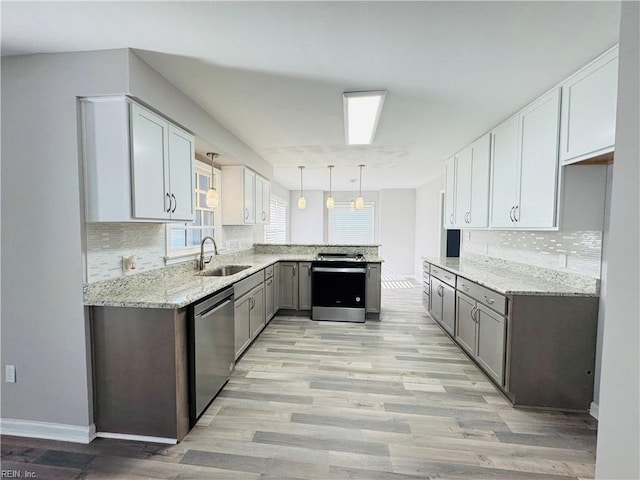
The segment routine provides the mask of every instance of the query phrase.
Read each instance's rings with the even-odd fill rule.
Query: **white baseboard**
[[[177,439],[162,437],[146,436],[140,435],[124,434],[104,432],[99,432],[95,435],[101,438],[118,439],[125,440],[142,441],[147,442],[169,444],[178,444]]]
[[[23,420],[2,418],[0,421],[0,434],[6,435],[64,441],[87,444],[91,442],[96,436],[95,427],[92,423],[90,426],[82,426]]]
[[[596,419],[598,419],[599,413],[599,404],[595,403],[596,402],[591,402],[590,407],[590,412],[589,410],[590,415]]]

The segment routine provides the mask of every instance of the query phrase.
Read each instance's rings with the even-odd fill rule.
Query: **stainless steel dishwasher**
[[[234,341],[234,289],[231,287],[195,305],[191,318],[189,332],[189,393],[190,423],[192,427],[197,420],[226,383],[234,367],[235,356]]]

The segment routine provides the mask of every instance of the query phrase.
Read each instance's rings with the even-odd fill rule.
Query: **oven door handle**
[[[362,273],[362,274],[366,273],[366,268],[348,267],[312,267],[313,272],[328,273]]]

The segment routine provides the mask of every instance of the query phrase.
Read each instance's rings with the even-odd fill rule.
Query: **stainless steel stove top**
[[[365,262],[366,260],[365,256],[360,253],[318,253],[318,254],[315,260],[318,261],[329,262],[333,261],[346,262]]]

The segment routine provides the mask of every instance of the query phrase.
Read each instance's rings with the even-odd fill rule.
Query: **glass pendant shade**
[[[333,209],[335,205],[335,201],[333,197],[331,196],[330,195],[327,199],[326,204],[327,209]]]
[[[208,190],[206,197],[206,203],[207,207],[211,208],[215,208],[218,206],[219,202],[219,196],[217,190],[212,187]]]
[[[364,206],[364,199],[362,196],[358,196],[355,202],[355,207],[358,209],[362,209]]]
[[[214,159],[218,157],[218,154],[213,152],[208,152],[207,155],[211,161],[211,182],[210,187],[207,193],[205,203],[208,208],[216,208],[219,204],[219,195],[215,187],[216,183],[214,171]]]
[[[300,196],[298,200],[297,205],[299,209],[304,209],[306,206],[306,200],[303,194],[303,172],[304,166],[299,166],[300,172]]]

